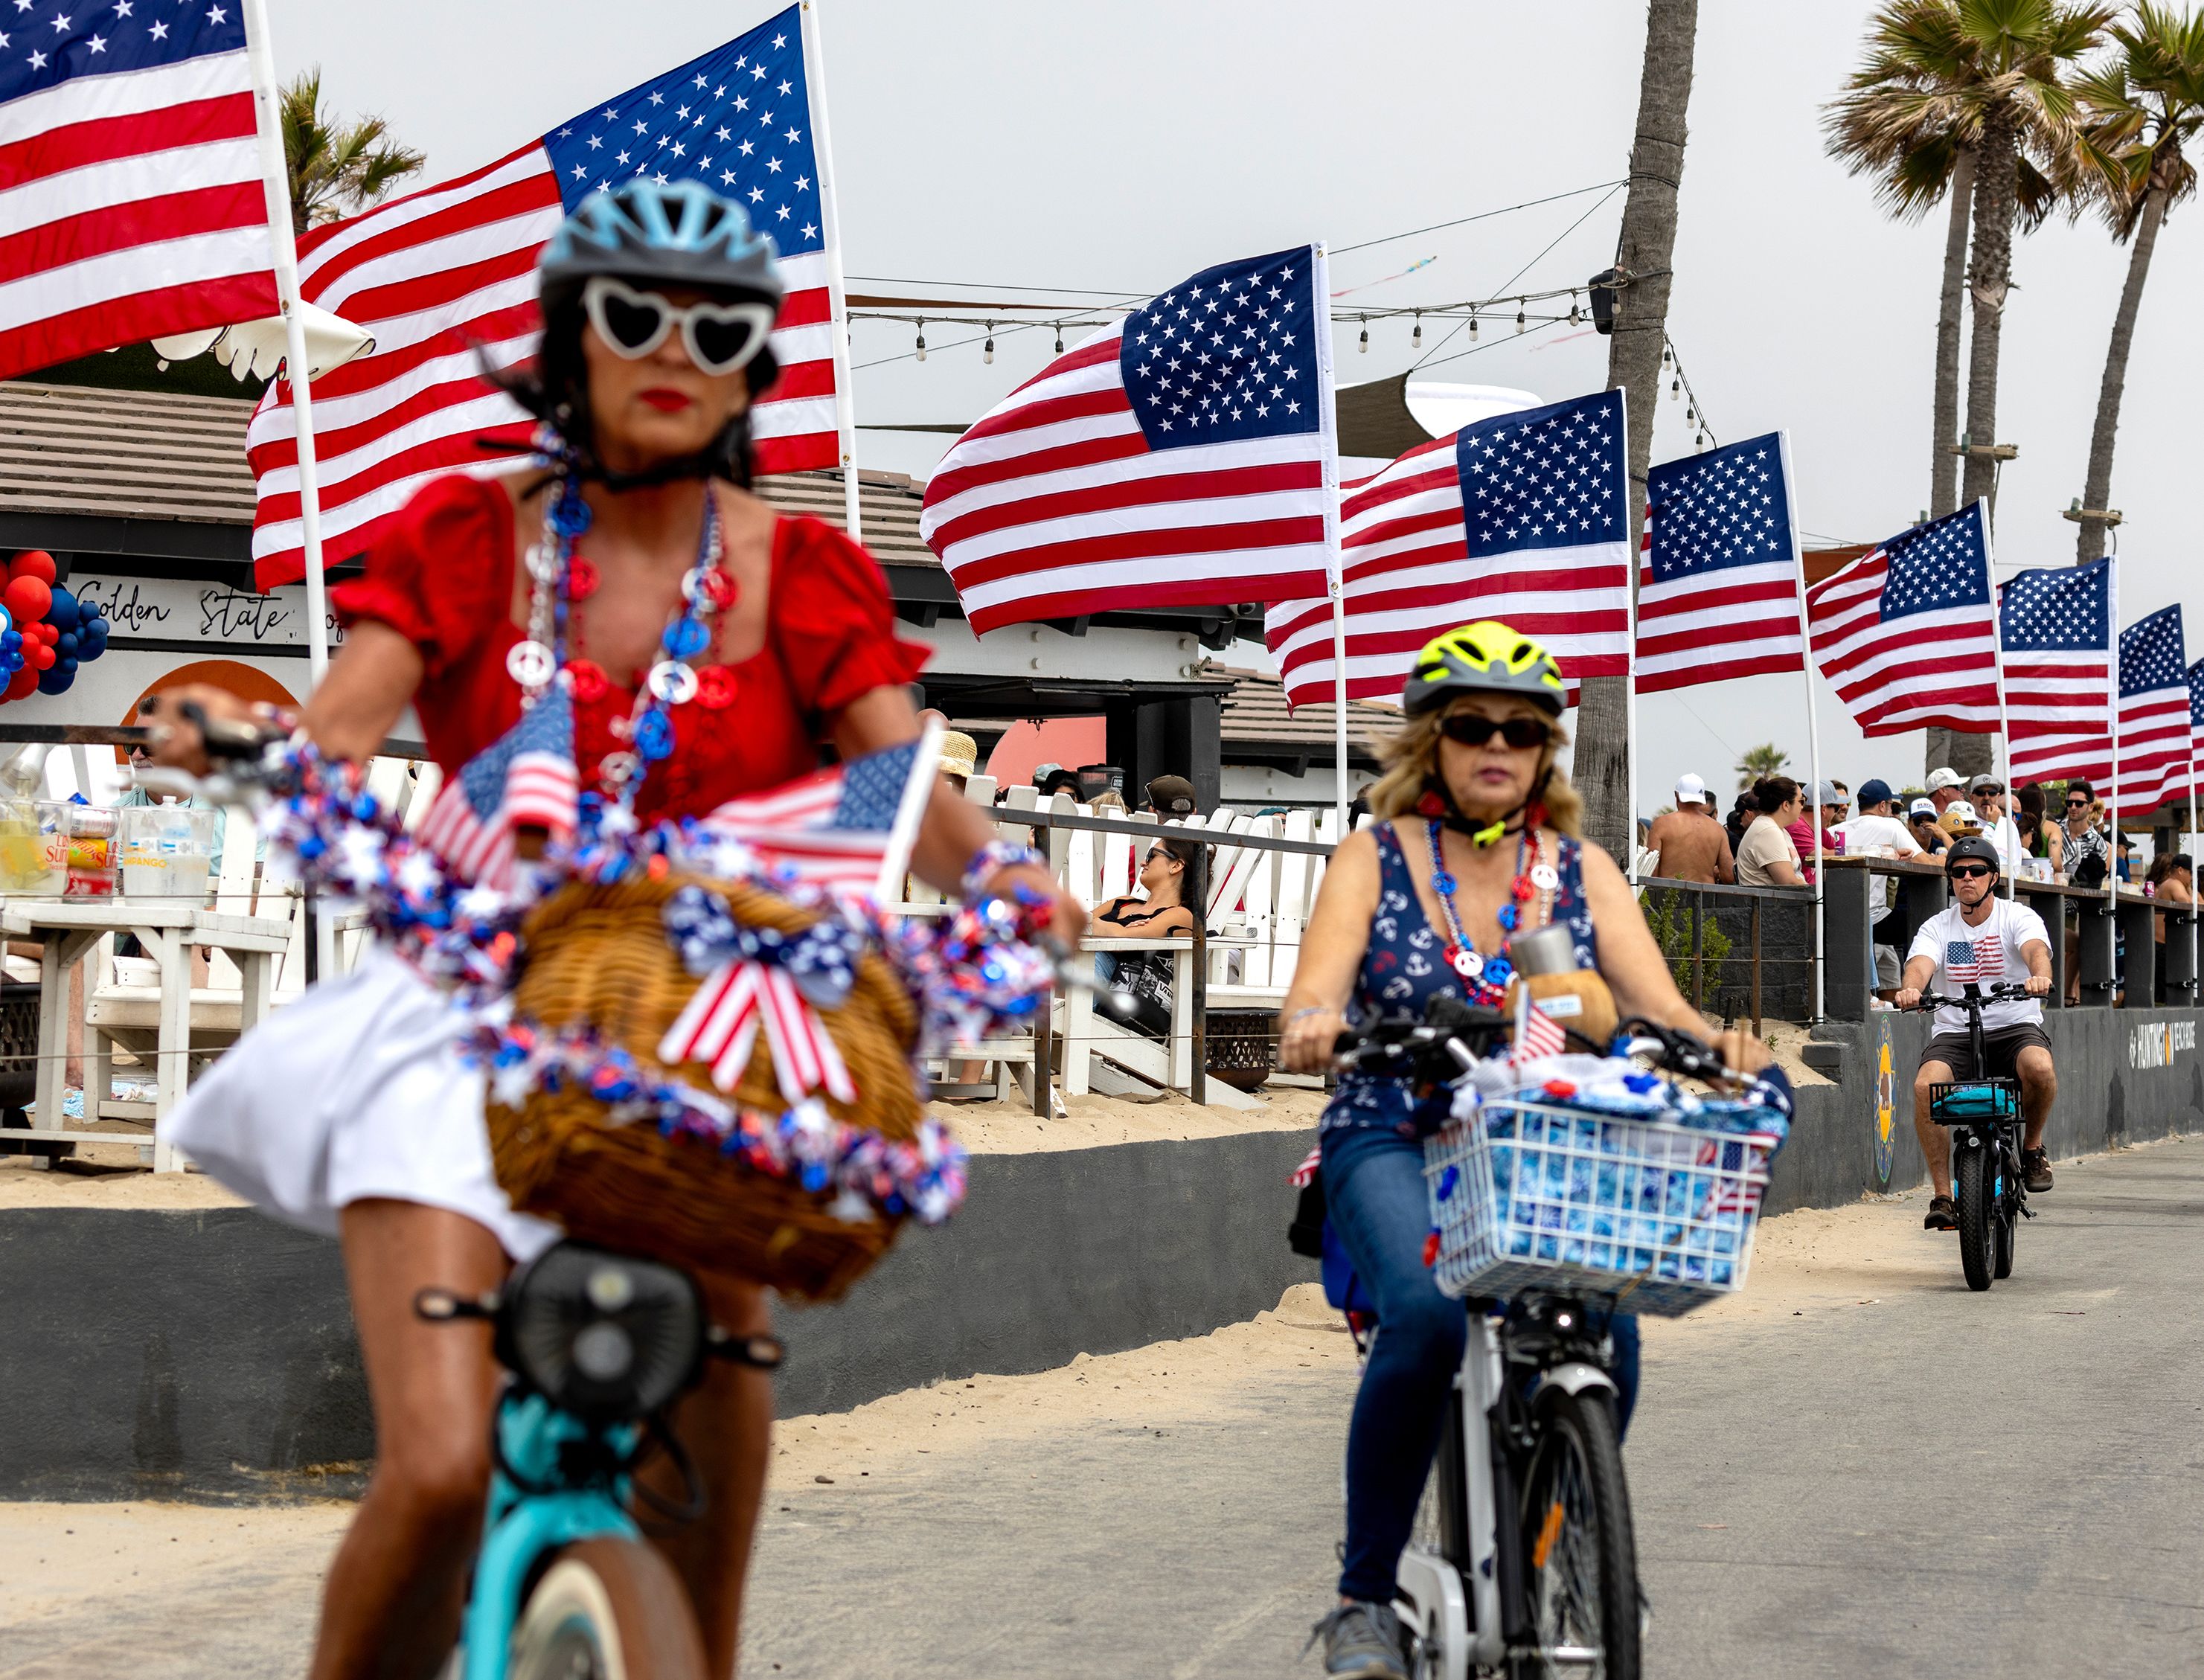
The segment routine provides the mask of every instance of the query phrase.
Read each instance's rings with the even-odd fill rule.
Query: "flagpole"
[[[1644,532],[1650,531],[1650,505],[1642,523],[1640,547],[1629,553],[1626,593],[1626,791],[1628,813],[1626,847],[1626,874],[1634,892],[1639,883],[1638,861],[1640,852],[1637,834],[1638,702],[1636,683],[1636,645],[1638,639],[1638,598]],[[1626,401],[1620,405],[1621,460],[1629,462]],[[1629,481],[1626,468],[1625,490],[1629,494]],[[1715,810],[1712,800],[1709,802],[1709,814]]]
[[[256,108],[256,124],[279,306],[286,320],[287,348],[284,370],[290,382],[295,435],[307,609],[310,683],[317,685],[328,670],[328,625],[310,371],[300,296],[287,169],[281,137],[281,112],[264,0],[243,0],[248,62]]]
[[[1816,671],[1810,632],[1802,548],[1798,535],[1798,504],[1792,479],[1787,430],[1778,429],[1779,452],[1784,476],[1786,503],[1790,513],[1790,538],[1793,553],[1809,733],[1809,776],[1812,785],[1808,795],[1808,813],[1814,851],[1813,911],[1815,961],[1813,964],[1812,1020],[1817,1023],[1824,1018],[1824,970],[1826,961],[1824,909],[1824,867],[1819,796],[1821,784],[1817,712],[1813,683]]]
[[[854,395],[844,279],[833,173],[819,11],[822,0],[803,0],[800,15],[806,79],[809,98],[830,304],[830,323],[836,394],[838,447],[844,475],[846,530],[852,541],[862,541],[859,488],[855,445]]]
[[[2109,1002],[2117,987],[2118,949],[2117,912],[2118,908],[2117,842],[2120,833],[2119,799],[2121,791],[2120,632],[2117,582],[2117,553],[2107,558],[2108,637],[2111,656],[2108,661],[2108,695],[2111,714],[2112,786],[2106,801],[2110,830],[2106,837],[2108,945],[2107,991]]]
[[[1332,340],[1329,314],[1328,258],[1324,240],[1312,245],[1312,279],[1316,312],[1315,331],[1322,451],[1324,528],[1328,589],[1330,600],[1335,677],[1336,816],[1341,841],[1347,837],[1348,764],[1345,617],[1339,527],[1339,481]]]
[[[2014,780],[2002,650],[2002,609],[1995,578],[1992,529],[1986,500],[1978,498],[1977,504],[1982,532],[1986,579],[1993,610],[1993,642],[1999,719],[1999,747],[2002,755],[2007,815],[2004,820],[2011,824],[2017,845],[2017,826],[2012,813],[2017,808],[2017,791]],[[2013,872],[2004,872],[2004,896],[2010,900],[2017,899],[2016,877],[2021,861],[2016,856]]]

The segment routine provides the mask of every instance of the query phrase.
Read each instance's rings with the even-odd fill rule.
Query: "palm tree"
[[[1952,449],[1958,438],[1961,320],[1971,193],[1981,131],[1981,110],[1964,96],[1980,74],[1980,57],[1961,31],[1958,0],[1889,0],[1870,24],[1866,59],[1848,80],[1846,95],[1825,108],[1826,148],[1854,174],[1877,176],[1877,195],[1889,212],[1904,222],[1918,220],[1940,202],[1948,207],[1935,352],[1928,514],[1934,519],[1958,508],[1958,462]],[[2017,163],[2018,216],[2024,230],[2033,230],[2059,203],[2060,195],[2035,160],[2023,154]]]
[[[1741,754],[1735,767],[1739,774],[1739,790],[1750,790],[1758,781],[1781,772],[1789,761],[1787,754],[1770,742],[1751,748]]]
[[[1637,553],[1656,414],[1686,133],[1686,113],[1693,73],[1697,0],[1650,0],[1636,131],[1615,268],[1629,277],[1617,287],[1609,371],[1609,387],[1624,391],[1630,458],[1629,553]],[[1599,677],[1583,683],[1573,777],[1586,798],[1589,835],[1616,857],[1627,857],[1635,836],[1634,816],[1628,809],[1627,678]]]
[[[2109,343],[2092,439],[2082,506],[2090,512],[2107,509],[2118,421],[2134,329],[2160,228],[2169,210],[2195,192],[2198,171],[2184,155],[2184,145],[2204,128],[2204,19],[2142,0],[2131,16],[2109,30],[2121,51],[2112,61],[2081,79],[2076,87],[2088,115],[2083,157],[2088,182],[2118,241],[2132,241],[2130,262]],[[2095,560],[2104,553],[2106,524],[2084,514],[2077,539],[2077,564]]]
[[[426,157],[393,140],[383,118],[370,116],[342,122],[322,110],[320,69],[317,67],[302,74],[281,90],[281,124],[288,170],[294,234],[303,234],[312,226],[358,212],[380,200],[394,185],[422,169]]]

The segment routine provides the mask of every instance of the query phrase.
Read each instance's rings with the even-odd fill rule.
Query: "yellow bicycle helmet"
[[[1408,715],[1425,713],[1443,707],[1456,695],[1470,693],[1513,694],[1531,700],[1557,718],[1566,707],[1566,689],[1560,666],[1542,644],[1499,621],[1484,620],[1457,627],[1432,640],[1419,653],[1404,690],[1403,705]]]

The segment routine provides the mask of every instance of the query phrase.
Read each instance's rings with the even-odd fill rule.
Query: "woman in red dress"
[[[643,768],[637,817],[693,815],[812,771],[822,742],[850,757],[918,738],[909,689],[925,653],[898,640],[882,575],[864,550],[820,521],[781,516],[749,491],[748,406],[775,372],[764,337],[782,297],[770,243],[751,230],[743,210],[692,182],[666,188],[642,180],[584,202],[547,247],[541,270],[545,334],[536,366],[512,388],[564,441],[590,516],[570,572],[566,677],[584,789],[637,768],[628,722],[715,518],[720,541],[708,648],[688,656],[696,691],[672,710],[672,751]],[[456,1056],[424,984],[384,961],[283,1011],[200,1084],[172,1133],[208,1168],[281,1216],[341,1236],[376,1419],[376,1469],[329,1576],[313,1676],[430,1676],[451,1652],[489,1476],[489,1422],[498,1379],[484,1327],[424,1324],[412,1304],[424,1287],[484,1292],[557,1233],[510,1210],[486,1166],[480,1076]],[[364,762],[411,702],[447,777],[519,719],[535,552],[556,479],[532,463],[501,476],[441,478],[422,489],[370,554],[364,576],[333,592],[347,639],[301,719],[323,755]],[[734,1671],[743,1582],[766,1466],[772,1394],[763,1375],[726,1367],[685,1398],[674,1421],[707,1485],[708,1516],[661,1543],[696,1603],[710,1672]],[[1004,855],[981,811],[938,786],[912,855],[915,873],[943,889],[1003,892],[1021,883],[1052,898],[1056,934],[1075,943],[1085,916],[1034,861]],[[163,760],[203,769],[198,740],[177,701],[234,716],[241,702],[202,689],[163,697]],[[764,1291],[743,1286],[714,1292],[713,1316],[738,1333],[767,1328]]]

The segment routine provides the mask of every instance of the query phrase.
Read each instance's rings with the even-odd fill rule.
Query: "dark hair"
[[[1150,843],[1151,849],[1159,847],[1182,867],[1180,893],[1182,906],[1197,913],[1196,908],[1188,899],[1188,882],[1199,885],[1206,878],[1206,862],[1209,849],[1195,842],[1175,837],[1153,837]]]
[[[2042,820],[2041,813],[2023,807],[2015,819],[2017,831],[2023,842],[2032,846],[2039,835]]]
[[[598,454],[589,403],[587,369],[581,342],[585,320],[580,287],[554,287],[542,299],[543,325],[536,357],[507,369],[483,369],[483,378],[509,395],[532,416],[557,432],[578,476],[619,488],[688,476],[717,476],[747,490],[752,484],[751,404],[746,404],[701,451],[637,474],[622,474],[606,468]],[[752,405],[778,378],[779,365],[768,344],[744,369]]]
[[[2154,855],[2147,870],[2146,883],[2154,885],[2162,883],[2177,865],[2177,859],[2175,854],[2161,852]]]
[[[2031,781],[2015,790],[2014,797],[2019,809],[2040,818],[2046,813],[2046,801],[2043,789],[2039,782]]]
[[[2077,792],[2093,800],[2095,796],[2094,786],[2086,778],[2071,778],[2065,784],[2065,792],[2068,797]]]
[[[1778,808],[1798,796],[1800,791],[1798,784],[1792,778],[1783,776],[1763,778],[1754,785],[1753,793],[1758,812],[1772,816]]]

